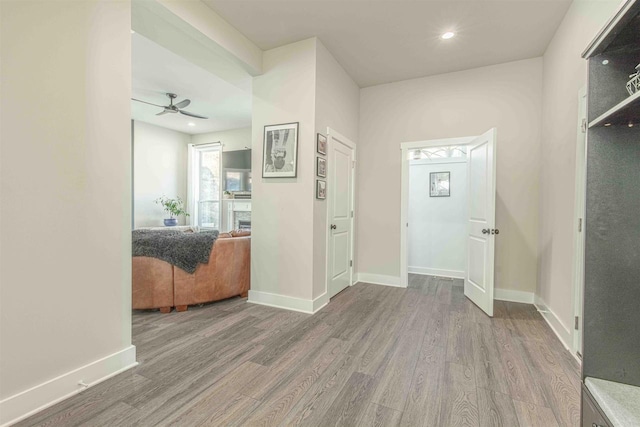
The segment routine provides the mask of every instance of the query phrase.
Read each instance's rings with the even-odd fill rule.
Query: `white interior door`
[[[473,140],[468,147],[468,180],[469,200],[467,256],[467,268],[464,289],[464,294],[488,315],[493,317],[494,283],[494,258],[495,238],[499,232],[495,227],[496,175],[496,129],[494,128]]]
[[[328,285],[329,299],[352,284],[352,267],[353,205],[353,170],[355,164],[353,143],[342,137],[330,134],[328,144],[328,163],[327,188],[329,233],[328,246]]]

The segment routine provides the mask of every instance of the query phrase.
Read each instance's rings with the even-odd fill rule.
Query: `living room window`
[[[189,145],[189,193],[188,201],[191,224],[204,228],[220,229],[221,208],[220,204],[222,188],[221,183],[221,143],[216,143],[209,144]]]

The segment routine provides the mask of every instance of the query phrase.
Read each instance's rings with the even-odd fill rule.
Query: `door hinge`
[[[582,232],[582,227],[583,219],[581,218],[579,218],[578,231],[581,232]]]
[[[354,215],[354,211],[351,211],[351,216],[353,219]]]
[[[582,133],[586,133],[587,129],[587,119],[583,117],[581,125],[581,129]]]
[[[356,161],[352,161],[352,169],[354,169],[356,164]]]
[[[350,261],[350,267],[354,266],[353,265],[353,261],[351,259]]]
[[[579,316],[575,316],[574,327],[575,330],[578,330],[579,328]]]

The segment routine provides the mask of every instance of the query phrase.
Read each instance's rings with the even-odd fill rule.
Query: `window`
[[[206,228],[220,229],[221,207],[220,208],[221,194],[221,146],[218,142],[214,144],[189,145],[189,211],[191,224]]]
[[[467,146],[444,146],[442,147],[433,147],[411,150],[408,152],[409,160],[433,160],[453,158],[454,159],[461,159],[466,158]]]

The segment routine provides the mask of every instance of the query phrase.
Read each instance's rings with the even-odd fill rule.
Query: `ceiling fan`
[[[164,110],[160,112],[155,115],[163,115],[169,113],[179,113],[191,117],[202,119],[209,119],[206,117],[202,116],[182,110],[184,108],[188,106],[191,102],[188,98],[173,105],[173,100],[178,96],[173,93],[166,93],[170,100],[170,104],[168,106],[164,106],[155,104],[145,101],[133,98],[132,100],[162,108]]]

